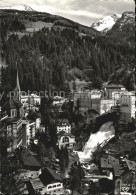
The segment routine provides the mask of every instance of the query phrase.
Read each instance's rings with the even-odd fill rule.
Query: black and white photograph
[[[0,0],[0,195],[136,195],[136,115],[135,54],[135,0]]]

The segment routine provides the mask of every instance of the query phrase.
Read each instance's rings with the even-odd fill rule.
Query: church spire
[[[14,91],[15,93],[15,95],[19,101],[21,97],[21,90],[19,81],[18,68],[17,70],[16,83],[16,87]]]
[[[20,92],[21,92],[20,85],[19,81],[18,70],[17,71],[16,84],[16,89]]]

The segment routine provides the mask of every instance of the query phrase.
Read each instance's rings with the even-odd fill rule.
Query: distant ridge
[[[9,10],[7,9],[12,10],[27,11],[31,11],[29,12],[33,11],[31,12],[36,11],[29,6],[24,4],[17,4],[19,5],[11,6],[7,6],[3,7],[5,6],[0,6],[0,9],[6,9]]]

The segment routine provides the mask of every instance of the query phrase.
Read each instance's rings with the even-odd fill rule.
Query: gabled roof
[[[126,163],[129,170],[136,170],[136,163],[134,161],[126,160]]]
[[[22,103],[15,97],[10,98],[4,105],[3,108],[4,110],[8,110],[20,108],[22,107]]]
[[[103,86],[104,88],[113,89],[126,88],[122,85],[114,84],[109,84],[111,85],[107,85]]]
[[[122,172],[123,174],[125,170],[124,169],[121,165],[117,165],[119,166],[114,166],[114,171],[115,177],[120,177],[122,174]]]
[[[118,165],[119,165],[119,160],[115,158],[112,156],[108,156],[109,163],[113,165],[111,166]]]
[[[62,137],[63,136],[67,136],[71,138],[75,138],[75,136],[69,133],[67,133],[64,131],[60,131],[58,134],[58,138]]]
[[[36,190],[40,188],[44,188],[44,186],[40,179],[39,178],[35,178],[35,179],[30,180],[32,186],[34,190]]]
[[[24,166],[37,167],[39,167],[40,169],[41,166],[37,159],[33,156],[31,154],[27,149],[24,149],[23,153],[22,151],[22,159]]]
[[[46,168],[54,178],[54,179],[58,181],[62,181],[62,180],[59,174],[55,173],[53,169],[49,168]]]
[[[53,183],[57,181],[58,182],[62,182],[62,180],[59,174],[55,173],[55,171],[53,169],[49,168],[44,168],[42,171],[41,175],[39,177],[43,184],[46,185]]]
[[[111,156],[107,156],[109,157],[101,157],[101,168],[113,168],[115,166],[119,166],[119,160]]]
[[[108,158],[101,157],[100,161],[101,165],[101,168],[112,168],[112,165],[109,163]]]
[[[58,126],[70,126],[70,124],[68,120],[66,119],[62,119],[58,122]]]

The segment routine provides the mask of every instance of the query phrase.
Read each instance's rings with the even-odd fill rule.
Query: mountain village
[[[135,117],[136,111],[135,81],[134,34],[132,33],[135,26],[134,21],[135,14],[130,11],[105,17],[97,22],[93,23],[91,27],[85,26],[64,17],[36,11],[27,5],[22,4],[16,6],[0,8],[0,103],[0,194],[3,195],[9,194],[13,195],[17,194],[36,195],[136,195],[136,121]]]
[[[72,112],[84,113],[85,116],[89,110],[93,116],[91,120],[94,121],[104,117],[103,122],[113,121],[116,117],[115,124],[119,126],[113,134],[112,139],[121,135],[122,133],[119,127],[126,127],[131,124],[131,126],[135,125],[135,93],[127,91],[123,85],[104,85],[100,91],[96,90],[76,91],[68,97],[54,96],[51,101],[52,107],[52,112],[56,112],[61,113],[62,118],[52,118],[54,121],[57,139],[55,147],[60,151],[66,149],[68,157],[68,163],[64,170],[60,169],[61,161],[60,163],[61,158],[55,157],[59,154],[50,154],[50,157],[43,152],[42,164],[38,157],[38,154],[35,149],[41,141],[41,136],[48,135],[48,126],[44,123],[43,125],[40,111],[40,107],[42,103],[42,98],[36,94],[25,95],[21,94],[21,88],[19,82],[18,72],[17,71],[16,86],[14,92],[14,96],[9,96],[7,101],[1,109],[1,117],[0,124],[1,128],[0,132],[0,136],[6,144],[0,145],[2,146],[1,151],[6,150],[5,155],[7,154],[8,159],[11,164],[14,163],[15,158],[18,158],[18,163],[20,163],[21,167],[18,174],[14,171],[11,176],[18,186],[19,190],[22,194],[79,194],[88,194],[88,192],[94,194],[102,192],[101,194],[110,194],[114,193],[115,195],[122,194],[134,194],[136,189],[135,170],[136,172],[136,161],[135,156],[133,156],[134,160],[131,159],[127,153],[123,156],[114,157],[117,156],[109,150],[105,150],[105,154],[101,153],[97,162],[93,159],[82,161],[78,154],[76,142],[77,138],[72,132],[73,125],[63,116],[64,108],[64,104],[72,104]],[[71,183],[75,176],[70,173],[71,168],[75,172],[78,165],[83,172],[80,176],[80,184],[79,189],[72,185]],[[133,149],[136,143],[136,133],[132,127],[132,132],[126,132],[135,136],[133,140]],[[99,143],[94,151],[104,147],[108,142],[103,143]],[[108,181],[109,189],[107,188],[100,190],[100,184],[106,185]],[[62,157],[66,158],[66,154]],[[41,145],[40,150],[43,150]],[[1,179],[4,177],[1,174]]]

